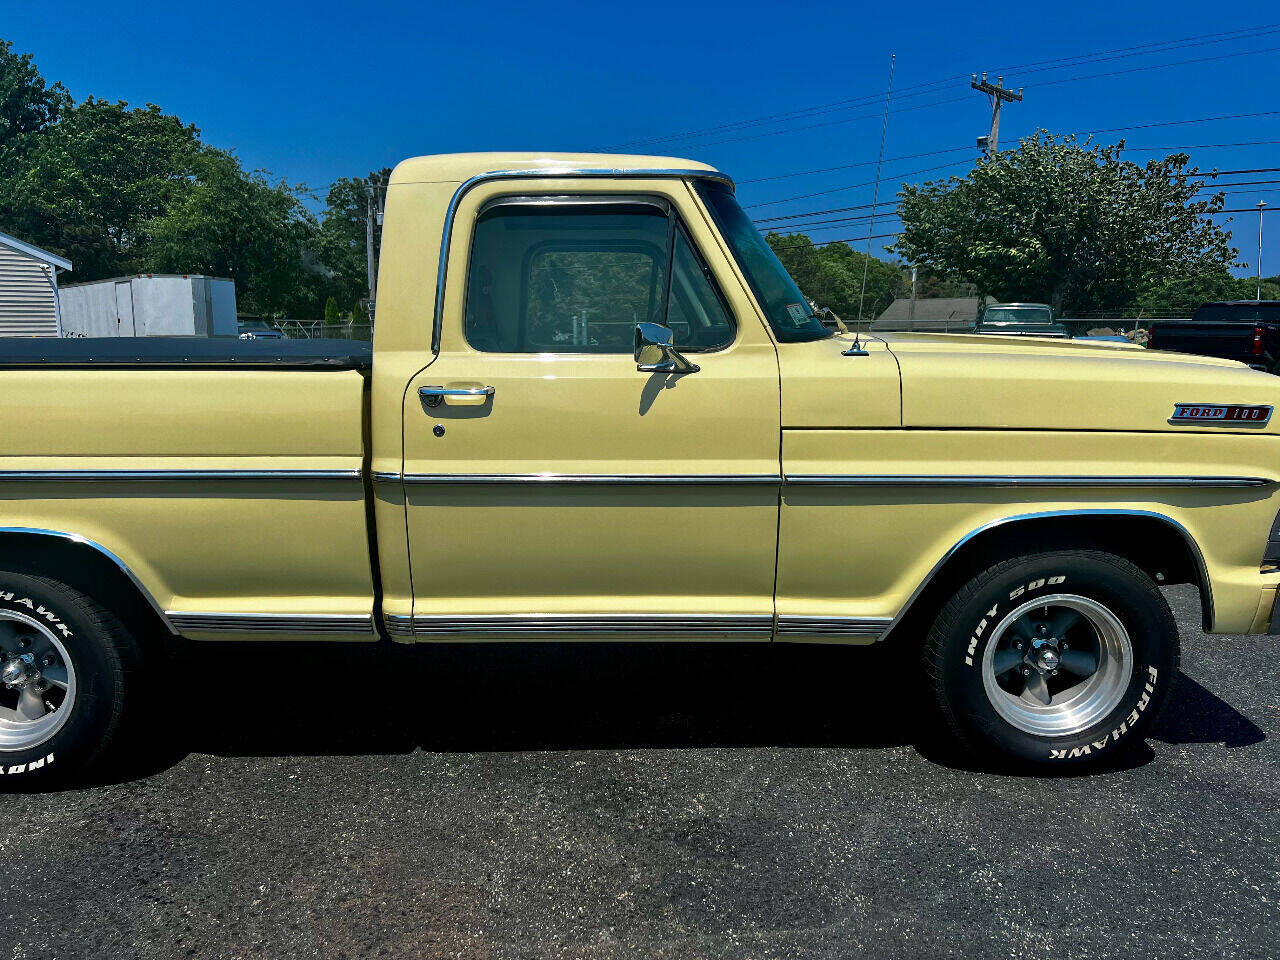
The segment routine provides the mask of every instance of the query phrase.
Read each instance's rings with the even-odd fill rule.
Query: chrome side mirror
[[[680,374],[695,373],[701,368],[684,357],[674,348],[674,334],[669,328],[650,322],[640,322],[635,326],[633,355],[639,371]]]

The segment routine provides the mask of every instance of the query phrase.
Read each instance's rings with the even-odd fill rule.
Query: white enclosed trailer
[[[153,275],[149,274],[64,286],[61,291],[62,330],[65,337],[197,336],[236,336],[238,331],[234,284],[232,280],[194,275]]]

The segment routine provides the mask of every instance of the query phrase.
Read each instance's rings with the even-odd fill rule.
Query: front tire
[[[113,614],[83,593],[63,583],[42,576],[0,571],[0,789],[28,782],[80,772],[104,755],[120,729],[126,697],[135,683],[139,661],[138,644]]]
[[[1167,700],[1178,666],[1178,636],[1172,613],[1154,581],[1128,560],[1099,551],[1073,550],[1023,556],[995,564],[966,583],[942,609],[925,643],[924,665],[945,730],[975,753],[1037,765],[1062,766],[1102,763],[1141,742]]]

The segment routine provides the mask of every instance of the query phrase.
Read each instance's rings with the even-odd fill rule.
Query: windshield
[[[1052,311],[1050,307],[1038,305],[1028,306],[991,306],[986,309],[983,318],[983,323],[998,322],[1042,323],[1047,324],[1052,322]]]
[[[732,192],[724,183],[699,179],[695,188],[710,210],[711,214],[766,315],[774,334],[780,342],[798,342],[824,339],[834,335],[812,312],[807,301],[763,237],[737,202]]]

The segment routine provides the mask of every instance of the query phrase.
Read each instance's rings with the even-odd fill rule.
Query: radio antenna
[[[874,227],[887,127],[887,123],[893,84],[896,54],[891,54],[890,68],[882,121],[882,130],[870,218],[869,222],[859,304],[858,320],[859,326],[863,319],[863,307],[870,256],[871,239],[874,232]]]

